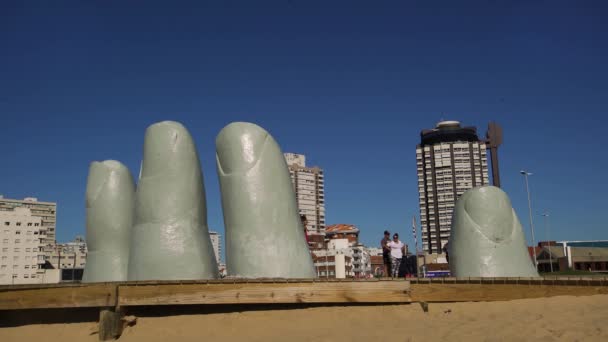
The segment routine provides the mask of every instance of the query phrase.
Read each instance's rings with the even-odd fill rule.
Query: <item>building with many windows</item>
[[[86,262],[88,251],[85,239],[78,235],[73,241],[62,243],[57,243],[51,255],[44,255],[46,262],[44,267],[48,270],[58,270],[60,273],[60,281],[75,282],[81,282]]]
[[[423,249],[427,254],[442,254],[443,247],[448,241],[450,234],[452,213],[456,200],[467,190],[473,187],[489,184],[488,171],[485,140],[480,140],[475,127],[462,127],[458,121],[442,121],[433,129],[421,131],[421,143],[416,148],[416,155],[421,226]]]
[[[0,212],[0,284],[20,284],[37,283],[41,282],[44,275],[44,271],[42,267],[44,263],[44,255],[42,251],[43,242],[46,238],[41,217],[32,215],[30,208],[17,206],[10,208],[4,207]]]
[[[0,196],[0,211],[10,211],[16,208],[29,208],[32,216],[40,218],[40,233],[43,237],[40,239],[42,251],[47,255],[49,255],[54,252],[56,241],[56,203],[50,202],[42,202],[37,200],[37,198],[29,197],[22,199],[24,200],[7,199]]]
[[[221,240],[221,235],[217,232],[213,231],[209,231],[209,235],[211,240],[217,264],[220,265],[221,263],[221,243],[220,238]]]
[[[307,167],[305,155],[290,153],[285,153],[284,155],[288,166],[292,182],[294,186],[298,206],[300,214],[305,216],[306,222],[306,229],[309,236],[317,235],[318,236],[324,236],[326,226],[325,222],[324,179],[323,169],[316,167]]]

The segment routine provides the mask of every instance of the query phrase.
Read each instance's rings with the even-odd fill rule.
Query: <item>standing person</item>
[[[383,255],[384,275],[385,276],[389,276],[389,272],[393,271],[391,269],[391,251],[390,246],[389,248],[387,244],[391,242],[390,237],[390,232],[386,230],[385,229],[383,238],[381,241],[381,246]]]
[[[399,268],[405,251],[405,245],[399,240],[399,236],[396,232],[393,236],[393,240],[386,244],[390,248],[392,269],[391,276],[394,277],[398,277]]]
[[[301,222],[303,227],[306,241],[308,247],[309,246],[310,248],[309,243],[309,238],[307,230],[307,225],[308,223],[307,218],[306,216],[301,214],[300,217]]]

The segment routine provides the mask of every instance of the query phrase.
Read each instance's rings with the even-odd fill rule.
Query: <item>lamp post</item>
[[[550,267],[550,271],[553,272],[552,253],[550,247],[551,247],[550,242],[549,223],[549,214],[546,210],[545,213],[541,214],[545,219],[545,232],[547,240],[549,243],[549,247]]]
[[[533,247],[533,251],[532,251],[535,268],[536,268],[538,272],[538,265],[536,255],[536,249],[535,251],[536,245],[534,231],[534,227],[533,223],[532,212],[530,194],[529,188],[528,177],[532,175],[533,174],[524,170],[519,171],[524,177],[525,181],[528,200],[529,211],[529,215],[531,234],[532,241]]]

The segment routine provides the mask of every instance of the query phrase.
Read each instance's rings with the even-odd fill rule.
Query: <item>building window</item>
[[[33,223],[29,222],[28,221],[27,226],[32,226],[32,224]]]
[[[21,226],[21,222],[17,222],[16,224],[17,226]]]
[[[35,223],[34,226],[39,226],[39,223]]]
[[[20,239],[15,239],[15,243],[20,243]]]
[[[21,233],[22,232],[18,230],[16,231],[15,232],[16,235],[20,235]]]
[[[6,221],[5,220],[5,224],[4,222],[5,226],[9,226],[10,224],[10,222]]]

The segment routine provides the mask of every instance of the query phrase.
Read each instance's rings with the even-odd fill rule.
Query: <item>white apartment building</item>
[[[318,167],[307,167],[305,155],[290,153],[285,153],[284,155],[288,166],[292,182],[294,186],[298,206],[300,215],[305,215],[307,222],[306,229],[309,235],[324,235],[326,226],[325,219],[324,182],[323,170]]]
[[[40,227],[40,234],[44,237],[41,238],[42,248],[46,255],[50,256],[54,252],[56,241],[56,203],[38,201],[37,198],[29,197],[22,199],[24,200],[7,199],[0,195],[0,211],[10,211],[18,207],[23,208],[29,208],[32,216],[41,218]]]
[[[45,271],[41,268],[44,263],[44,255],[42,251],[43,242],[46,237],[44,234],[45,230],[42,224],[42,217],[32,215],[30,208],[22,207],[18,206],[10,209],[3,207],[0,211],[0,284],[18,284],[41,283]]]
[[[486,142],[478,138],[476,127],[461,127],[459,121],[442,121],[437,124],[435,129],[421,131],[421,143],[417,145],[416,154],[420,212],[423,249],[427,254],[442,254],[442,248],[448,241],[450,235],[452,214],[455,202],[465,191],[473,187],[489,184],[486,150]]]
[[[367,278],[371,273],[371,256],[367,248],[362,245],[354,245],[346,238],[330,239],[325,249],[314,250],[314,266],[318,277],[337,278]]]
[[[214,252],[218,266],[222,265],[221,264],[221,243],[220,238],[221,240],[221,235],[218,233],[214,231],[209,231],[209,235],[211,240]]]

